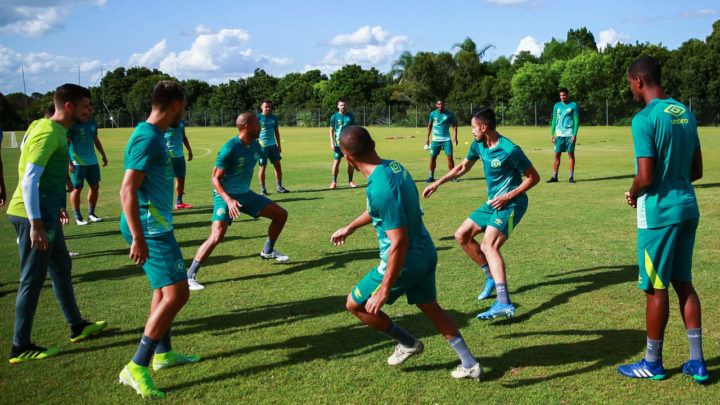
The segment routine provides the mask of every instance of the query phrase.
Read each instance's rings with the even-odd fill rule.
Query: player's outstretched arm
[[[502,209],[506,204],[519,195],[527,191],[536,185],[540,181],[540,177],[534,166],[530,166],[522,175],[526,177],[519,186],[508,193],[497,197],[490,201],[489,204],[496,209]]]
[[[465,158],[462,163],[458,164],[454,168],[439,179],[425,188],[422,194],[424,198],[428,198],[444,183],[460,177],[469,171],[474,165],[476,161]]]
[[[345,242],[346,238],[350,236],[356,230],[361,227],[372,223],[372,220],[367,210],[366,211],[346,226],[336,231],[331,237],[331,242],[336,246],[342,246]]]
[[[145,172],[128,168],[125,172],[120,191],[120,195],[122,208],[127,224],[133,238],[131,245],[129,257],[138,265],[143,265],[149,256],[147,247],[139,216],[139,203],[137,193],[145,177]]]
[[[389,297],[390,292],[396,281],[402,269],[406,256],[409,245],[409,240],[406,225],[398,228],[386,230],[386,234],[390,242],[386,269],[381,284],[378,289],[365,304],[366,311],[372,314],[377,314],[385,303]]]

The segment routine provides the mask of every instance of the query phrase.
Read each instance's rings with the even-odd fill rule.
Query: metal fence
[[[407,104],[389,105],[376,104],[372,105],[349,106],[348,110],[355,115],[356,124],[366,126],[421,127],[427,127],[429,114],[435,106]],[[601,101],[575,101],[580,109],[580,124],[591,126],[629,126],[633,116],[643,108],[641,104],[628,100],[603,100]],[[508,103],[503,101],[498,101],[489,106],[495,110],[499,125],[542,126],[549,126],[552,119],[552,110],[555,102]],[[272,112],[279,117],[280,126],[311,127],[329,127],[330,116],[338,110],[319,107],[311,108],[289,108],[279,107]],[[235,125],[235,118],[244,110],[207,110],[191,109],[186,112],[185,119],[187,126],[207,127],[218,126],[231,127]],[[133,127],[147,118],[150,112],[136,112],[125,110],[111,111],[112,116],[106,112],[96,112],[96,119],[102,127]],[[697,117],[701,126],[720,126],[720,104],[699,102],[689,99],[681,100]],[[460,125],[469,125],[472,113],[485,105],[471,103],[463,105],[447,104],[447,109],[453,111]]]

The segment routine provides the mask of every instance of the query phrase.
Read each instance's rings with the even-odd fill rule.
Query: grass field
[[[480,322],[474,317],[492,303],[475,300],[485,277],[453,240],[454,229],[485,199],[486,184],[479,164],[458,183],[445,184],[431,199],[422,201],[426,224],[440,252],[437,272],[438,300],[456,321],[469,346],[486,370],[482,382],[452,380],[449,372],[459,363],[454,352],[424,316],[402,299],[384,310],[408,331],[425,341],[425,353],[394,369],[385,364],[395,344],[365,326],[344,309],[345,297],[353,285],[378,262],[376,233],[370,226],[353,234],[343,248],[330,245],[329,235],[361,213],[365,206],[364,189],[347,189],[344,161],[339,178],[340,190],[329,191],[331,157],[327,129],[282,128],[284,185],[293,193],[270,196],[289,211],[289,220],[276,248],[292,258],[287,264],[269,263],[259,258],[269,220],[245,218],[236,221],[197,277],[208,287],[193,294],[173,325],[173,345],[179,352],[203,355],[199,364],[152,373],[156,383],[172,402],[241,403],[313,403],[620,402],[673,402],[714,403],[720,366],[720,285],[717,281],[720,241],[715,232],[720,226],[720,128],[701,128],[705,176],[695,184],[702,217],[695,246],[694,281],[704,307],[704,349],[711,375],[711,387],[701,387],[679,371],[688,354],[687,339],[674,300],[663,353],[669,380],[660,382],[630,380],[617,374],[616,366],[639,359],[645,353],[644,296],[637,286],[635,213],[623,200],[635,172],[629,127],[581,127],[577,157],[576,184],[567,184],[567,156],[563,156],[559,184],[545,184],[552,167],[552,151],[546,128],[504,127],[499,131],[521,146],[540,173],[542,182],[529,192],[530,204],[526,215],[503,250],[508,269],[509,291],[518,311],[514,319]],[[125,403],[139,398],[127,387],[116,385],[118,373],[135,351],[149,307],[151,293],[145,275],[127,258],[128,247],[118,232],[120,208],[118,193],[123,168],[123,151],[131,129],[113,129],[99,132],[111,163],[102,170],[101,196],[97,211],[107,221],[80,227],[73,224],[64,227],[69,249],[81,253],[73,259],[73,278],[79,307],[87,319],[109,321],[109,328],[94,339],[73,345],[48,279],[42,292],[32,334],[35,343],[63,350],[57,358],[17,365],[0,362],[0,403]],[[210,175],[217,151],[235,130],[226,128],[187,128],[196,157],[188,166],[186,201],[197,208],[175,213],[175,232],[187,264],[208,235],[212,213]],[[0,348],[7,354],[10,350],[19,265],[14,228],[0,209]],[[424,131],[410,128],[371,128],[380,156],[398,160],[410,170],[421,192],[427,173],[427,151],[423,151]],[[2,150],[6,183],[12,192],[17,182],[18,150]],[[455,156],[463,157],[472,138],[468,127],[463,127]],[[446,173],[444,157],[439,157],[437,174]],[[268,184],[273,184],[273,169],[268,168]],[[366,184],[358,172],[356,182]]]

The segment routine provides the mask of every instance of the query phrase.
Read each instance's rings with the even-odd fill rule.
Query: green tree
[[[248,93],[251,99],[251,104],[258,109],[260,104],[263,99],[269,99],[277,104],[281,104],[281,100],[277,100],[277,89],[279,80],[273,76],[269,75],[262,69],[256,68],[253,75],[247,78],[247,85]]]
[[[152,91],[157,82],[163,80],[174,80],[171,76],[164,74],[154,74],[142,78],[135,82],[124,98],[125,104],[128,110],[138,113],[149,113],[152,105],[152,98],[151,100]]]

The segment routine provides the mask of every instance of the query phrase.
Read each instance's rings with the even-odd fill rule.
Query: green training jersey
[[[167,148],[169,152],[171,157],[184,157],[183,140],[183,136],[185,132],[185,124],[184,119],[181,119],[177,127],[168,127],[165,132],[164,136]]]
[[[241,194],[249,191],[254,169],[261,152],[261,147],[257,141],[253,140],[249,146],[245,145],[238,136],[234,136],[220,149],[215,163],[215,167],[224,170],[225,174],[221,182],[225,190],[229,194]]]
[[[31,131],[41,120],[42,119],[38,119],[33,121],[32,121],[25,132],[25,137],[24,135],[23,140]]]
[[[275,130],[278,126],[278,119],[276,115],[270,114],[266,117],[266,116],[262,114],[258,114],[257,117],[260,125],[261,131],[258,140],[259,144],[263,147],[269,146],[276,145]]]
[[[34,127],[25,135],[21,147],[21,152],[18,165],[18,184],[8,206],[7,214],[27,218],[22,192],[21,182],[25,174],[25,170],[28,163],[45,167],[38,183],[40,198],[40,211],[42,219],[46,221],[53,221],[58,219],[60,215],[60,209],[66,207],[66,183],[68,175],[68,162],[69,156],[66,135],[66,128],[46,117],[37,121]]]
[[[457,123],[457,120],[452,111],[444,109],[442,113],[436,109],[430,113],[429,119],[428,123],[432,123],[432,141],[439,142],[443,142],[451,140],[450,127],[453,123]]]
[[[74,165],[91,165],[98,164],[95,148],[94,140],[97,135],[97,122],[91,118],[83,124],[75,124],[68,129],[66,137],[70,142],[70,157]]]
[[[336,145],[339,146],[339,138],[341,133],[344,128],[348,126],[355,125],[355,119],[353,114],[349,112],[343,115],[336,111],[331,117],[330,122],[330,126],[334,128]]]
[[[131,169],[144,172],[145,176],[137,193],[139,204],[141,226],[145,236],[153,236],[172,231],[172,216],[174,185],[174,173],[170,156],[165,144],[163,132],[159,127],[143,121],[135,129],[127,143],[124,166],[125,170]]]
[[[553,108],[553,121],[554,126],[551,129],[551,134],[557,137],[569,137],[576,136],[579,122],[579,108],[575,102],[571,102],[567,104],[563,104],[562,102],[557,102]]]
[[[632,119],[632,133],[636,158],[648,157],[654,160],[653,182],[637,199],[637,228],[657,228],[677,223],[700,216],[694,189],[690,180],[692,163],[696,150],[700,149],[696,117],[682,104],[671,98],[662,100],[654,99]]]
[[[497,197],[506,194],[515,189],[522,183],[522,174],[533,165],[520,148],[502,135],[498,134],[498,144],[490,150],[484,142],[473,141],[467,155],[467,159],[474,161],[482,158],[483,167],[487,185],[488,202]],[[525,192],[514,198],[511,202],[522,205],[527,208],[528,199]]]
[[[387,236],[386,231],[407,226],[409,245],[406,259],[411,258],[426,258],[435,252],[435,246],[422,220],[423,211],[420,205],[417,188],[408,171],[396,161],[384,160],[373,171],[369,177],[366,193],[367,199],[367,209],[377,231],[380,251],[381,264],[378,270],[383,274],[387,262],[390,245],[390,241]]]

